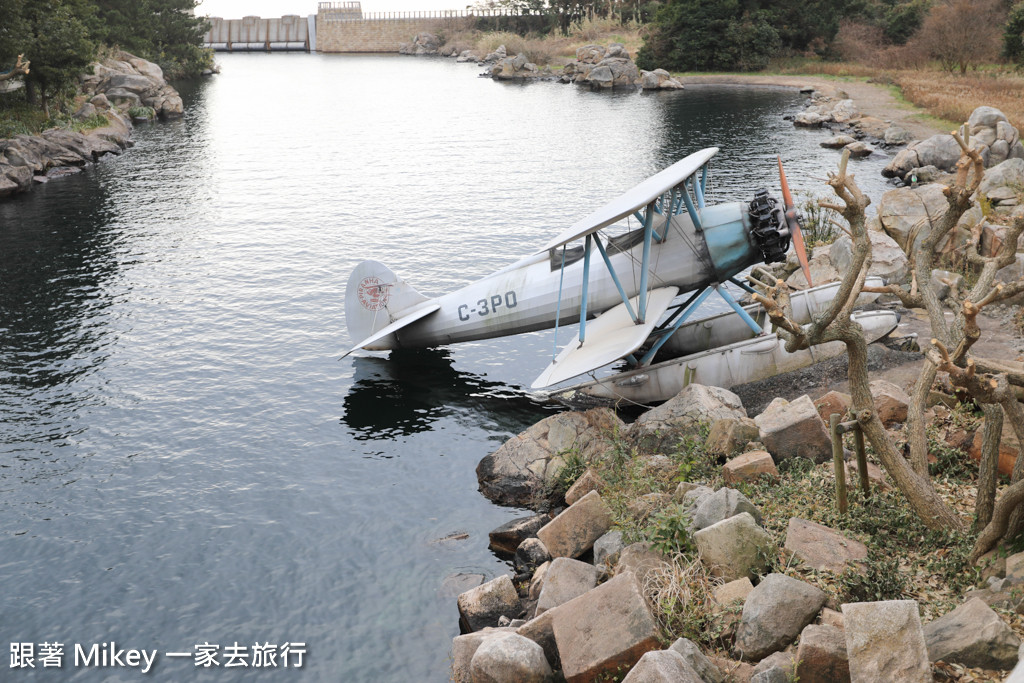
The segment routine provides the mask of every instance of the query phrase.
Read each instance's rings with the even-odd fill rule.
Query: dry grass
[[[955,121],[965,121],[979,104],[996,107],[1006,115],[1012,125],[1020,129],[1024,128],[1024,75],[1005,72],[977,72],[961,76],[935,70],[908,70],[894,73],[893,78],[906,100],[924,109],[930,114],[939,118]]]

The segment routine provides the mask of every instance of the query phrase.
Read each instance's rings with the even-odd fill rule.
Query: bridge
[[[482,19],[499,19],[513,16],[502,11],[482,10],[461,10],[414,12],[363,12],[359,1],[319,2],[317,14],[308,16],[288,15],[277,18],[245,17],[237,19],[210,18],[211,27],[204,39],[204,46],[219,51],[291,51],[349,53],[398,53],[401,43],[409,43],[419,32],[444,33],[471,28]]]

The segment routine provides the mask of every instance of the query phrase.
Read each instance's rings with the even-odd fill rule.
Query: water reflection
[[[448,348],[391,351],[388,357],[356,357],[352,359],[353,375],[352,384],[344,400],[344,412],[341,421],[348,426],[356,440],[387,440],[433,430],[437,422],[443,418],[478,422],[481,417],[509,426],[521,426],[524,417],[552,410],[504,383],[492,381],[474,373],[458,370]]]

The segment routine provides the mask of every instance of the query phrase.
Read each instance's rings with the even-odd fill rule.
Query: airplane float
[[[830,354],[803,352],[806,358],[786,353],[777,337],[765,331],[757,307],[742,307],[723,286],[725,282],[753,291],[735,276],[753,265],[784,261],[791,242],[809,285],[811,278],[800,226],[780,158],[779,169],[784,204],[759,189],[751,201],[706,205],[708,166],[718,147],[696,152],[651,177],[568,228],[536,252],[476,282],[438,298],[426,298],[380,262],[369,260],[357,265],[347,283],[345,310],[350,337],[360,340],[348,351],[423,348],[535,331],[579,323],[579,335],[555,356],[530,388],[543,389],[589,373],[594,381],[547,393],[558,400],[587,397],[601,401],[625,400],[646,403],[668,400],[691,381],[726,386],[806,365]],[[794,313],[808,321],[819,305],[827,304],[836,288],[825,286],[797,293]],[[894,313],[858,318],[870,341],[889,333],[896,325]],[[715,293],[732,309],[728,315],[686,322],[710,294]],[[633,216],[642,226],[613,237],[602,237],[603,230]],[[600,379],[594,371],[622,360],[629,369]]]

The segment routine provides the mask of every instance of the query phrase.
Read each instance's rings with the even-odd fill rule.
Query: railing
[[[541,15],[541,12],[510,12],[503,10],[450,10],[395,12],[385,12],[357,13],[349,7],[338,7],[338,5],[359,5],[359,3],[350,3],[320,2],[319,9],[326,21],[381,21],[404,20],[465,18],[498,17],[507,17]]]

